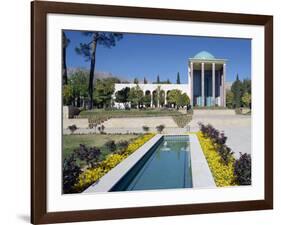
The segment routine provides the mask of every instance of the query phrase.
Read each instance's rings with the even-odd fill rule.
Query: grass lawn
[[[138,137],[140,135],[126,134],[108,134],[104,135],[98,134],[86,134],[84,135],[63,135],[63,159],[70,155],[73,151],[79,147],[79,144],[83,144],[87,146],[87,147],[91,147],[95,146],[100,148],[101,152],[101,156],[100,160],[104,159],[105,156],[111,152],[103,145],[108,141],[113,139],[115,142],[124,141],[129,141],[133,139]]]

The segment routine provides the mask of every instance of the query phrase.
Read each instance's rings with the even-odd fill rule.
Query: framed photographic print
[[[32,11],[32,53],[31,96],[32,100],[31,199],[31,219],[33,224],[179,215],[269,209],[273,208],[273,16],[163,9],[36,1],[31,3]]]

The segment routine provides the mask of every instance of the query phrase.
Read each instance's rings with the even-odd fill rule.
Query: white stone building
[[[151,95],[151,102],[150,107],[159,107],[159,103],[157,104],[153,104],[153,95],[157,90],[159,86],[161,91],[163,91],[165,100],[164,105],[166,105],[167,101],[167,96],[168,92],[174,89],[178,89],[189,96],[191,102],[191,106],[199,106],[203,107],[208,106],[220,106],[225,107],[226,102],[225,99],[226,92],[225,91],[226,87],[225,83],[226,77],[226,59],[220,59],[216,58],[208,52],[203,51],[196,54],[193,58],[189,58],[188,63],[188,77],[189,83],[185,84],[138,84],[138,85],[145,95]],[[131,83],[115,83],[115,92],[113,95],[113,100],[115,97],[115,93],[127,87],[131,88],[137,86],[137,84]],[[114,102],[114,106],[117,108],[124,108],[124,104],[120,103]],[[129,107],[131,105],[128,103]]]
[[[122,90],[122,89],[127,87],[132,88],[137,86],[138,85],[145,95],[149,95],[151,96],[151,100],[150,107],[155,108],[155,107],[159,107],[159,103],[157,104],[153,104],[153,95],[158,89],[159,87],[161,92],[163,91],[164,97],[164,105],[168,104],[167,103],[167,95],[169,91],[176,89],[177,89],[183,92],[181,93],[185,93],[189,96],[190,91],[189,89],[189,85],[187,84],[147,84],[121,83],[116,83],[115,86],[115,92],[113,95],[113,100],[115,97],[115,93],[118,91]],[[124,104],[122,103],[120,103],[114,102],[114,107],[122,109],[125,108]],[[130,105],[130,103],[127,104]]]

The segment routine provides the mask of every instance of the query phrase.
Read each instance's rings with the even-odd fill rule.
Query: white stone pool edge
[[[157,134],[138,149],[133,153],[121,162],[115,167],[102,177],[101,177],[99,181],[93,184],[84,191],[83,193],[101,192],[107,192],[111,190],[114,186],[142,157],[152,148],[154,144],[156,144],[163,135]]]
[[[192,174],[192,178],[193,188],[211,188],[216,187],[216,185],[204,154],[202,150],[201,146],[197,137],[196,134],[189,134],[190,148],[190,155]]]
[[[106,174],[97,182],[88,187],[83,193],[103,192],[107,192],[111,190],[124,175],[145,155],[164,135],[158,134],[151,139],[143,145],[136,151],[121,162],[115,167]],[[193,188],[216,187],[216,186],[211,173],[204,155],[197,137],[195,134],[188,134],[190,141],[190,152],[191,162],[192,176]],[[173,135],[172,133],[168,136]]]

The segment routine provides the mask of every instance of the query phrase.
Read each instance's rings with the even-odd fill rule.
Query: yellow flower
[[[234,182],[234,163],[235,159],[233,157],[230,161],[228,165],[223,164],[221,161],[220,155],[216,152],[216,147],[209,138],[203,136],[203,135],[200,131],[199,133],[198,131],[197,136],[201,145],[202,149],[214,178],[215,182],[218,187],[222,187],[227,186],[236,185]]]
[[[78,193],[84,190],[89,186],[97,181],[103,176],[110,170],[112,169],[123,160],[126,158],[154,136],[156,135],[151,133],[152,134],[146,134],[141,136],[133,141],[122,154],[117,153],[108,155],[103,161],[99,163],[97,167],[93,168],[89,168],[84,171],[79,175],[77,183],[74,186],[74,187]]]

